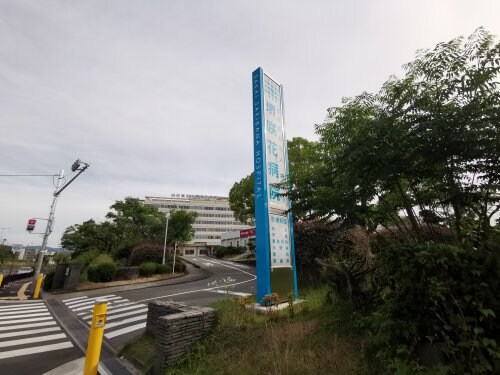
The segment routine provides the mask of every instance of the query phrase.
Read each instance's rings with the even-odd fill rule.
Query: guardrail
[[[32,272],[19,274],[14,274],[6,275],[4,276],[2,281],[0,287],[2,287],[12,282],[24,279],[33,277],[34,273],[34,271],[30,271]]]

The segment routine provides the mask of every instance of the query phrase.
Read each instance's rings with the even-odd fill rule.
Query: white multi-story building
[[[189,255],[193,255],[208,254],[215,246],[221,246],[221,234],[226,232],[237,231],[252,228],[241,223],[235,219],[232,211],[229,206],[229,199],[225,197],[197,195],[183,194],[172,194],[172,197],[145,197],[144,203],[152,205],[158,208],[161,212],[168,213],[174,210],[182,210],[196,212],[198,216],[193,226],[195,232],[193,240],[183,245],[180,249],[180,254]]]

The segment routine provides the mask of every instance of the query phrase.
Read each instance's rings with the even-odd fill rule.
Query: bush
[[[49,291],[52,289],[52,285],[55,274],[55,271],[51,271],[47,273],[43,281],[43,283],[42,287],[44,291]]]
[[[134,266],[138,266],[146,262],[152,262],[156,263],[161,264],[163,259],[163,246],[155,244],[144,244],[137,246],[133,249],[131,254],[129,258],[129,265]],[[166,255],[166,262],[170,261],[172,257],[168,252]]]
[[[112,263],[101,263],[103,264],[93,265],[89,266],[87,272],[88,280],[92,282],[108,282],[113,280],[117,271],[117,266]]]
[[[172,268],[172,266],[167,264],[163,265],[164,264],[158,264],[156,269],[156,273],[161,274],[165,274],[171,272]]]
[[[112,263],[102,263],[97,266],[98,271],[100,275],[100,281],[103,282],[108,282],[113,280],[115,276],[117,269],[116,265]]]
[[[100,279],[98,269],[97,271],[98,266],[96,265],[92,265],[87,268],[87,277],[89,281],[94,282],[100,282]]]
[[[136,278],[139,277],[139,267],[119,267],[116,272],[114,280],[131,280]]]
[[[401,245],[387,248],[377,254],[377,270],[376,277],[381,285],[380,302],[365,319],[377,357],[383,360],[386,366],[401,370],[406,367],[444,365],[453,373],[466,374],[500,373],[500,353],[498,342],[500,335],[500,323],[496,315],[500,310],[500,263],[498,255],[478,250],[468,250],[447,245]]]
[[[230,246],[228,247],[220,246],[216,246],[215,249],[215,256],[218,258],[222,258],[226,256],[243,254],[242,253],[247,249],[244,247],[234,247]]]
[[[177,272],[181,273],[186,271],[186,266],[183,262],[177,261],[175,264],[175,272]]]
[[[157,272],[157,264],[153,262],[144,262],[146,263],[142,263],[139,267],[139,271],[141,276],[145,277],[153,275]]]

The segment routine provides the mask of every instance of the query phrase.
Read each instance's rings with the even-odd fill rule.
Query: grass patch
[[[245,309],[245,304],[251,302],[247,299],[232,300],[228,299],[217,303],[212,306],[218,310],[219,324],[213,333],[197,344],[183,357],[165,372],[169,375],[254,374],[258,373],[282,375],[303,374],[358,374],[365,373],[365,366],[360,354],[360,341],[354,336],[336,334],[333,328],[337,325],[332,316],[332,306],[325,306],[326,288],[308,290],[300,294],[306,301],[300,310],[296,306],[293,314],[287,309],[267,315],[258,314]]]
[[[154,353],[154,345],[155,339],[153,335],[147,332],[141,336],[137,339],[125,345],[120,352],[120,356],[123,355],[130,361],[140,370],[144,373],[147,373],[153,361]]]

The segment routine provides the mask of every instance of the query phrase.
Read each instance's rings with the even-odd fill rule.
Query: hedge
[[[146,263],[142,263],[139,267],[141,277],[142,276],[151,276],[155,274],[157,270],[157,264],[153,262],[144,262]]]
[[[87,272],[88,276],[88,280],[92,282],[108,282],[113,280],[117,271],[117,266],[112,263],[101,263],[103,264],[89,266]]]
[[[151,262],[161,264],[163,259],[163,246],[154,244],[144,244],[137,246],[133,249],[131,254],[129,258],[129,265],[134,266],[138,266],[146,262]],[[166,261],[168,262],[172,257],[168,252],[166,255]]]

